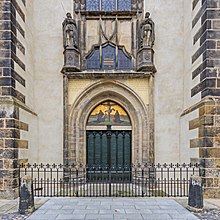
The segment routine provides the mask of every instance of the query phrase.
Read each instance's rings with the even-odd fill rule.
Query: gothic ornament
[[[72,17],[70,13],[68,13],[67,12],[66,17],[63,23],[63,34],[64,48],[71,47],[79,48],[78,47],[78,32],[76,22]]]
[[[155,38],[155,34],[154,23],[150,17],[150,13],[146,11],[145,18],[142,22],[140,26],[141,31],[140,36],[140,48],[146,47],[150,47],[152,48],[154,44]]]
[[[72,72],[80,71],[80,67],[81,65],[80,60],[80,56],[78,40],[78,31],[75,19],[74,20],[69,12],[68,14],[67,12],[66,17],[63,23],[63,32],[64,60],[64,66],[61,72],[65,73]]]
[[[150,17],[150,13],[148,11],[145,15],[145,19],[141,22],[139,32],[139,40],[140,38],[139,45],[139,49],[137,53],[137,71],[151,72],[155,73],[156,71],[154,64],[154,54],[153,47],[155,39],[155,27],[154,23]]]

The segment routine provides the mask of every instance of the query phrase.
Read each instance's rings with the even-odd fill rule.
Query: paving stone
[[[32,215],[28,218],[26,219],[29,220],[52,220],[57,219],[55,218],[59,215],[55,214],[39,214],[41,215],[34,214],[36,215]]]
[[[170,215],[166,214],[142,214],[143,219],[148,219],[152,220],[150,219],[158,220],[156,219],[161,220],[164,219],[162,220],[169,219],[169,220],[173,219]]]
[[[113,214],[87,214],[85,219],[87,220],[88,219],[99,219],[97,218],[101,219],[105,219],[103,220],[108,219],[114,219],[114,218]]]
[[[70,220],[77,219],[77,220],[81,219],[85,219],[85,216],[87,215],[83,214],[79,214],[75,215],[77,214],[73,215],[74,214],[69,215],[65,214],[67,215],[63,214],[61,214],[57,216],[56,219],[57,220]]]
[[[180,214],[182,215],[178,214],[170,214],[170,216],[174,219],[186,219],[193,220],[196,219],[194,220],[199,219],[197,217],[192,214]]]
[[[73,210],[66,210],[61,209],[57,210],[44,210],[47,212],[44,214],[72,214],[73,212]],[[41,211],[40,209],[39,211]]]
[[[49,209],[54,210],[58,210],[62,208],[62,205],[44,205],[39,208],[41,210],[42,209],[44,209],[51,210]]]
[[[72,213],[75,215],[76,214],[98,214],[99,212],[98,208],[97,210],[93,209],[89,210],[90,209],[86,210],[79,210],[75,209],[75,211],[74,209]]]

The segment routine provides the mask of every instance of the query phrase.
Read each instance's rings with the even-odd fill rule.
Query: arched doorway
[[[131,145],[132,141],[131,122],[126,110],[117,103],[111,100],[107,100],[97,105],[91,112],[88,118],[86,128],[86,161],[88,169],[88,180],[93,181],[100,181],[107,180],[111,179],[111,181],[125,180],[129,181],[131,174]]]
[[[132,134],[131,127],[132,129],[130,118],[126,110],[117,103],[111,100],[107,100],[97,105],[91,112],[89,116],[87,121],[86,132],[86,161],[88,168],[92,170],[96,169],[96,171],[89,174],[90,179],[100,180],[107,179],[111,178],[112,180],[125,179],[129,180],[130,178],[131,157],[132,151]],[[97,172],[100,172],[101,176],[98,176]]]
[[[129,164],[134,164],[153,161],[153,148],[152,141],[150,138],[150,124],[151,122],[149,118],[149,106],[145,105],[137,94],[126,85],[117,81],[109,80],[101,80],[89,86],[81,93],[73,104],[69,109],[68,136],[67,143],[66,158],[69,163],[80,164],[87,164],[88,162],[87,157],[88,135],[90,135],[90,141],[92,141],[92,135],[94,135],[93,131],[95,131],[97,136],[100,136],[99,132],[101,132],[106,142],[107,142],[107,134],[111,133],[116,142],[116,135],[121,137],[126,133],[130,133],[131,138],[126,141],[131,143],[131,151]],[[119,124],[115,125],[111,125],[111,131],[109,128],[108,124],[96,126],[96,128],[92,127],[95,125],[88,124],[91,113],[100,105],[109,101],[119,105],[127,114],[130,121],[130,126],[123,126]],[[96,114],[94,121],[98,119],[98,111]],[[116,110],[112,116],[113,118],[116,112]],[[100,120],[102,117],[102,112],[100,115]],[[116,163],[116,155],[114,159]],[[101,160],[100,156],[98,160]]]

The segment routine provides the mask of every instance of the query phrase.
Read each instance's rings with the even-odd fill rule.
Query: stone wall
[[[18,194],[18,171],[16,167],[20,159],[27,160],[27,157],[23,158],[23,156],[19,154],[20,149],[28,149],[28,142],[22,138],[21,132],[27,132],[29,128],[27,123],[20,120],[20,108],[26,108],[26,99],[23,90],[26,85],[25,79],[20,73],[25,71],[26,67],[24,62],[25,48],[23,43],[25,36],[24,23],[25,25],[25,15],[24,11],[25,5],[25,1],[3,0],[0,3],[1,8],[0,17],[0,60],[0,135],[0,198],[15,198]]]
[[[220,172],[219,165],[220,154],[219,141],[219,133],[220,133],[218,120],[219,97],[220,93],[218,80],[219,74],[219,61],[220,55],[218,50],[219,34],[220,26],[218,25],[220,20],[219,13],[220,10],[219,1],[194,0],[192,4],[192,8],[191,39],[192,43],[191,70],[191,84],[190,82],[191,89],[188,88],[186,94],[188,93],[187,99],[191,101],[186,102],[187,110],[186,108],[182,116],[186,118],[186,115],[195,115],[189,121],[188,127],[189,131],[194,133],[193,137],[191,136],[189,148],[198,150],[198,160],[204,168],[202,173],[204,178],[204,188],[205,196],[210,197],[219,197],[220,193],[219,188],[220,184],[219,173]],[[191,105],[187,107],[187,103]]]

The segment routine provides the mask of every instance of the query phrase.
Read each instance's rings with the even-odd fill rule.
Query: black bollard
[[[198,209],[198,210],[203,208],[203,195],[202,182],[202,178],[194,175],[195,176],[191,176],[190,181],[189,190],[189,194],[188,203],[189,209]]]
[[[31,214],[34,210],[35,209],[34,204],[33,184],[31,177],[26,175],[27,176],[22,177],[21,180],[20,192],[19,207],[19,213],[22,214]]]

